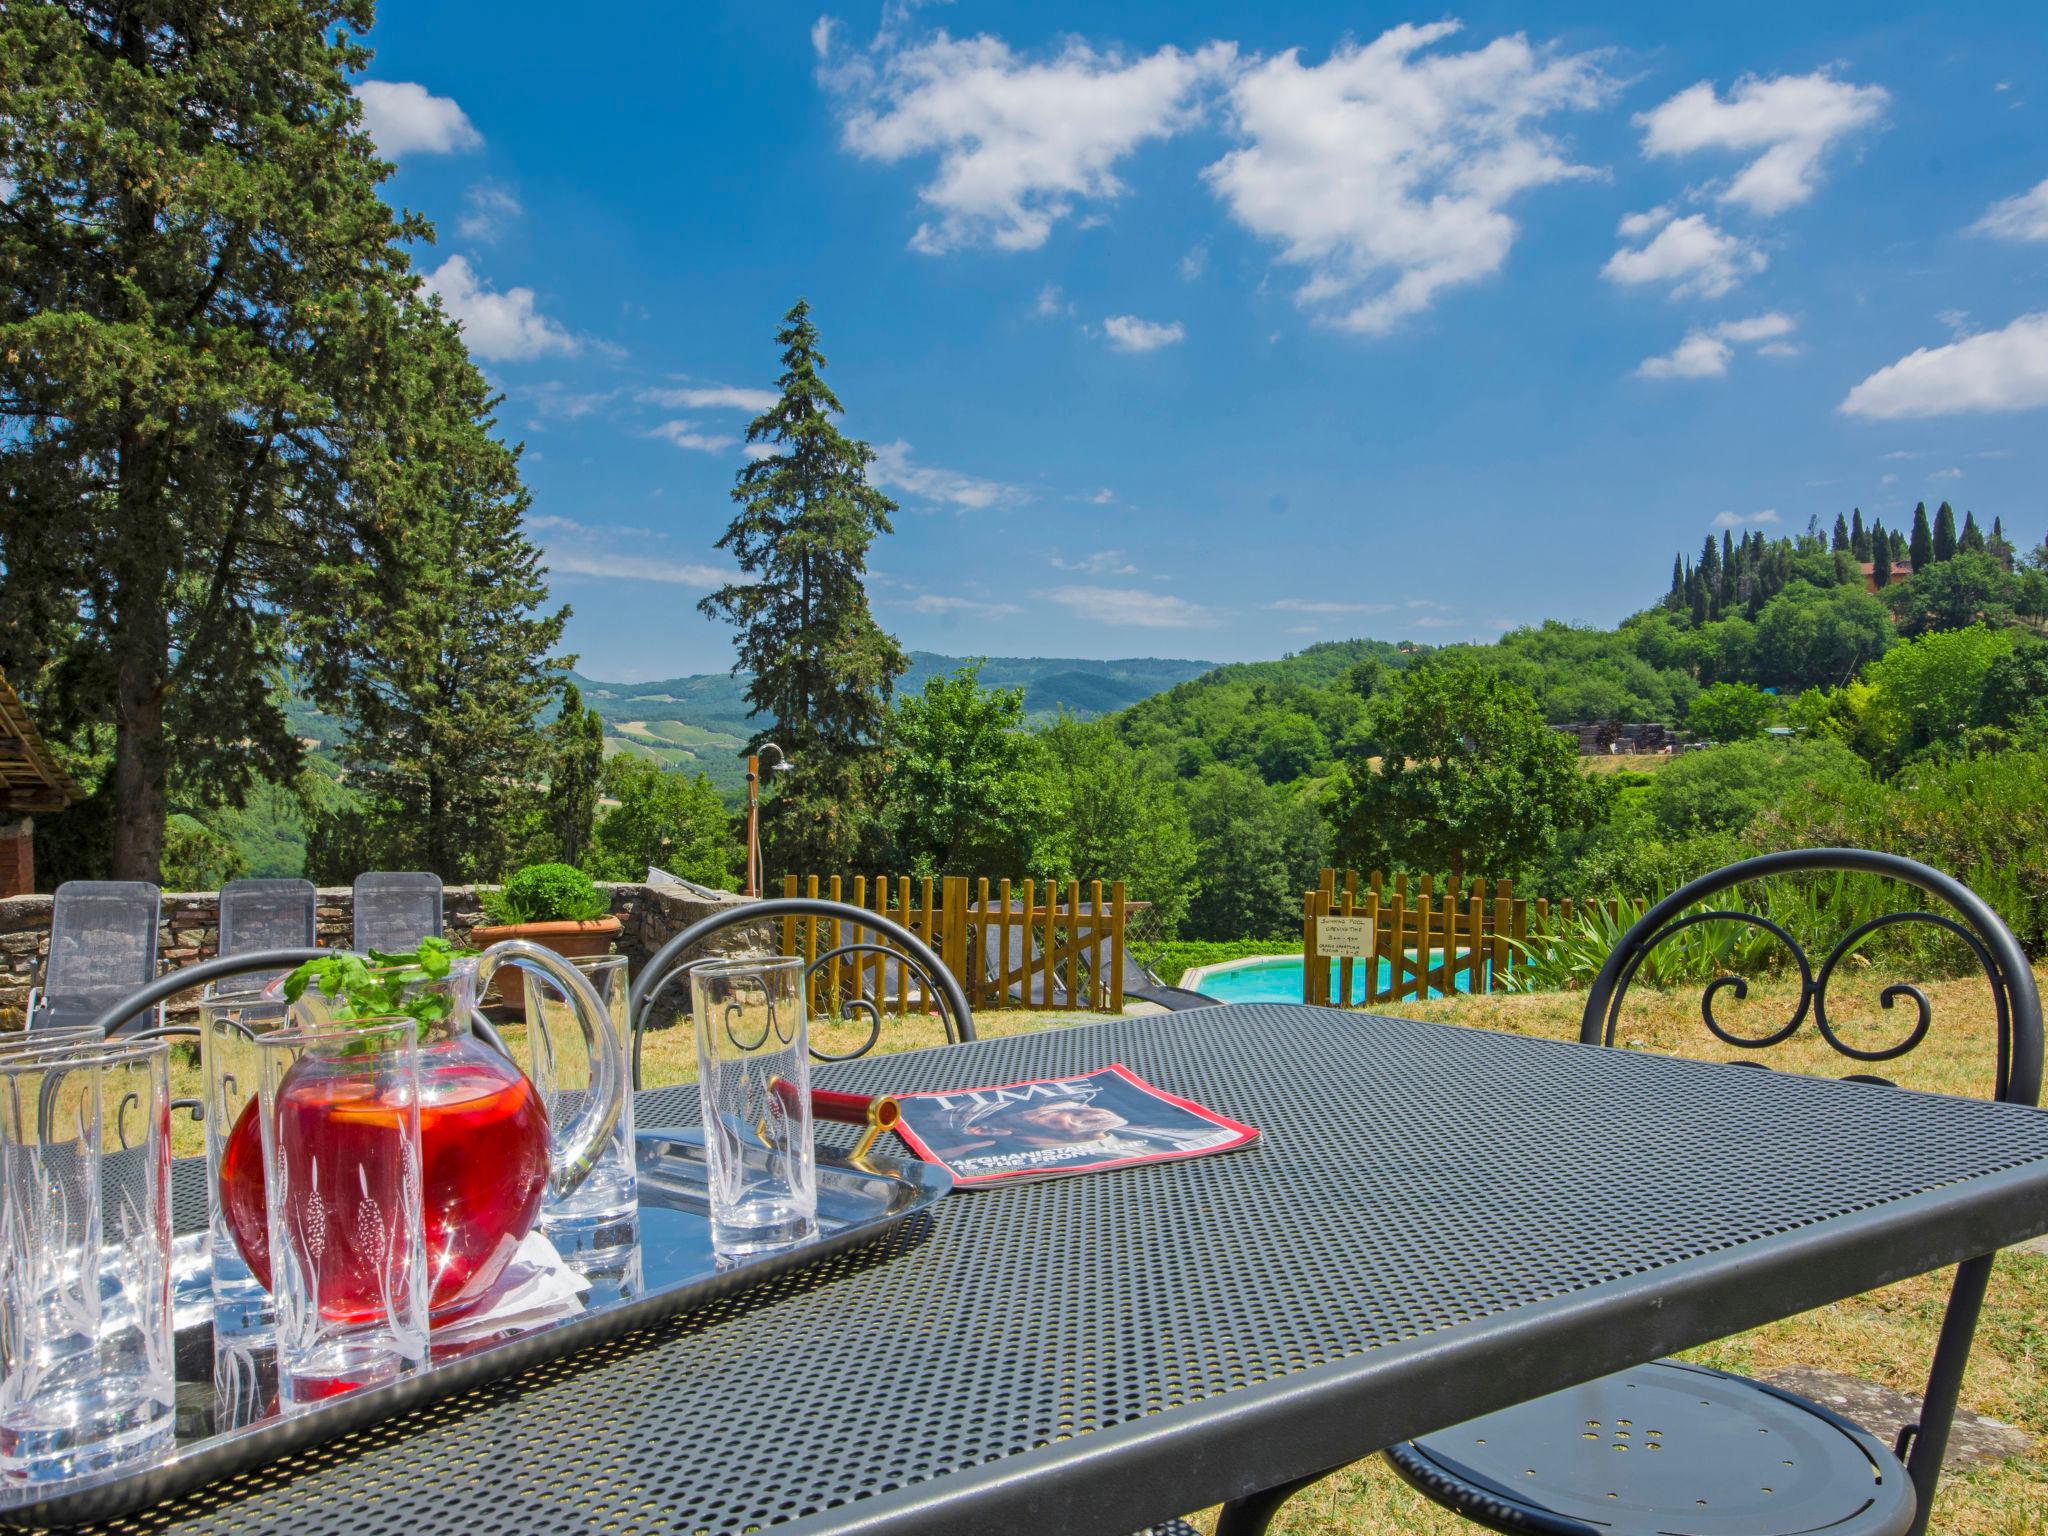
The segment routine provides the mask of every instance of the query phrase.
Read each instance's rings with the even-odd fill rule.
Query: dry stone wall
[[[602,886],[623,926],[617,946],[635,972],[668,939],[710,914],[751,899],[726,893],[705,894],[627,882]],[[36,983],[47,947],[53,902],[50,895],[32,895],[0,899],[0,1030],[21,1027],[29,990]],[[175,970],[214,956],[218,941],[218,897],[212,892],[164,893],[160,911],[159,944],[162,961]],[[348,948],[353,933],[352,890],[341,887],[320,889],[317,894],[318,936],[322,947]],[[467,944],[473,929],[483,921],[482,895],[493,887],[451,886],[444,889],[444,928],[450,939]],[[710,948],[730,954],[758,945],[760,936],[738,926],[720,935]]]

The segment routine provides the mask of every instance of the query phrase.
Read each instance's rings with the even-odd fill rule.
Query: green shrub
[[[1701,833],[1738,832],[1761,810],[1808,786],[1867,780],[1867,771],[1855,753],[1830,739],[1788,741],[1763,740],[1732,743],[1682,755],[1657,773],[1645,797],[1660,834],[1667,840]]]
[[[556,921],[590,921],[607,915],[609,900],[583,871],[562,863],[542,863],[521,868],[499,889],[483,896],[483,909],[488,921],[499,926]]]

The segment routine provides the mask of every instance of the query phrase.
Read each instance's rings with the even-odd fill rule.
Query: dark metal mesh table
[[[727,1303],[317,1449],[107,1529],[402,1536],[576,1531],[726,1533],[797,1521],[801,1530],[1122,1531],[1368,1453],[1379,1445],[2048,1230],[2048,1113],[1391,1019],[1276,1005],[1246,1005],[1067,1029],[863,1061],[823,1073],[830,1085],[861,1090],[964,1087],[1095,1068],[1114,1062],[1263,1129],[1258,1147],[1199,1160],[953,1196],[916,1230]],[[695,1122],[691,1089],[643,1095],[641,1126]]]

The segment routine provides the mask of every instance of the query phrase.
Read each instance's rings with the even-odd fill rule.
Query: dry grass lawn
[[[1949,1473],[1943,1483],[1931,1529],[1946,1536],[2048,1536],[2048,1257],[2014,1252],[2000,1257],[1963,1392],[1964,1406],[2026,1429],[2038,1437],[2035,1453],[1996,1465]],[[1746,1373],[1800,1363],[1853,1374],[1917,1395],[1931,1354],[1949,1279],[1944,1271],[1718,1342],[1688,1357]],[[1475,1530],[1410,1492],[1374,1459],[1351,1466],[1290,1502],[1272,1529],[1283,1536],[1449,1536]],[[1933,985],[1934,1028],[1916,1053],[1881,1069],[1909,1088],[1984,1096],[1992,1080],[1991,1007],[1982,981]],[[1554,1038],[1575,1038],[1582,999],[1578,994],[1463,998],[1379,1006],[1382,1012]],[[1636,989],[1617,1043],[1632,1048],[1722,1061],[1742,1054],[1709,1036],[1699,1023],[1697,994]],[[1895,977],[1850,974],[1832,991],[1830,1017],[1849,1039],[1867,1046],[1899,1038],[1901,1012],[1888,1015],[1877,1005],[1876,988]],[[1765,984],[1739,1002],[1724,993],[1718,1015],[1736,1032],[1759,1035],[1788,1017],[1797,989]],[[694,1080],[695,1068],[687,1030],[667,1029],[647,1034],[642,1072],[649,1087]],[[1825,1045],[1809,1022],[1793,1041],[1768,1053],[1773,1066],[1840,1077],[1849,1067]],[[1099,1015],[1018,1011],[978,1014],[977,1031],[993,1037],[1098,1020]],[[878,1049],[897,1050],[943,1043],[935,1019],[889,1022]],[[842,1052],[859,1043],[866,1030],[828,1023],[816,1027],[821,1046]],[[1213,1512],[1196,1517],[1203,1531],[1213,1530]],[[196,1126],[180,1135],[197,1143]]]

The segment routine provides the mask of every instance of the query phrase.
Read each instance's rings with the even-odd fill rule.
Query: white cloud
[[[1981,333],[1935,348],[1922,348],[1867,377],[1847,394],[1840,407],[1842,413],[1874,419],[1895,419],[1980,411],[2022,410],[2048,406],[2048,311],[2020,316],[2001,330]]]
[[[1931,472],[1926,479],[1930,481],[1956,481],[1965,477],[1965,472],[1958,467],[1951,467]]]
[[[1625,240],[1641,239],[1655,232],[1671,219],[1674,210],[1668,205],[1659,205],[1646,211],[1626,215],[1620,220],[1617,231],[1618,235]]]
[[[1882,87],[1854,85],[1821,71],[1804,76],[1741,77],[1724,100],[1711,81],[1701,81],[1634,119],[1643,129],[1643,151],[1653,157],[1681,156],[1708,149],[1755,155],[1719,193],[1720,200],[1739,204],[1761,215],[1775,214],[1810,200],[1819,185],[1821,161],[1835,143],[1878,120],[1891,98]]]
[[[1019,605],[1005,602],[993,602],[959,596],[926,593],[911,599],[906,606],[912,611],[923,614],[944,616],[961,615],[974,617],[993,618],[1016,616],[1024,611]]]
[[[1721,512],[1713,519],[1712,526],[1719,528],[1736,528],[1751,525],[1776,525],[1782,520],[1775,508],[1767,508],[1747,515],[1727,511]]]
[[[746,458],[753,461],[760,461],[780,456],[782,451],[779,445],[768,442],[753,442],[742,445],[741,451]]]
[[[496,241],[512,223],[524,216],[523,206],[512,191],[494,182],[482,182],[470,188],[465,196],[466,212],[457,220],[457,230],[466,239],[484,242]]]
[[[1456,618],[1436,616],[1426,616],[1410,620],[1413,627],[1427,629],[1441,629],[1455,627],[1459,622]]]
[[[1041,317],[1052,317],[1071,312],[1072,306],[1066,301],[1059,285],[1048,282],[1040,290],[1035,300],[1034,313]]]
[[[646,390],[638,397],[644,402],[674,409],[736,409],[758,414],[771,409],[780,398],[776,391],[727,385],[702,386]]]
[[[1122,576],[1139,574],[1137,568],[1129,563],[1120,550],[1099,551],[1072,561],[1053,556],[1050,562],[1056,569],[1090,575]]]
[[[1200,87],[1231,68],[1234,46],[1214,43],[1189,54],[1170,47],[1133,59],[1071,40],[1058,55],[1042,60],[1027,59],[993,36],[954,40],[943,31],[914,46],[900,47],[888,21],[872,50],[838,64],[821,64],[820,76],[845,102],[842,131],[844,145],[863,158],[892,163],[928,154],[938,155],[937,171],[918,195],[934,215],[912,235],[911,248],[931,254],[983,243],[1007,250],[1037,249],[1079,201],[1108,202],[1123,192],[1115,167],[1145,141],[1169,136],[1195,118]]]
[[[1205,272],[1208,260],[1208,247],[1204,244],[1198,244],[1182,256],[1179,265],[1179,271],[1184,280],[1193,281],[1198,280]]]
[[[661,423],[648,434],[669,442],[680,449],[712,453],[724,452],[739,445],[740,440],[731,434],[704,433],[695,423],[685,419],[676,419]]]
[[[565,550],[550,547],[545,553],[547,568],[553,575],[640,581],[710,590],[721,586],[732,579],[732,573],[712,566],[650,558],[639,554]]]
[[[538,430],[553,422],[578,420],[596,413],[617,399],[622,391],[617,389],[602,391],[576,391],[557,381],[547,381],[532,386],[519,388],[518,397],[531,411],[530,426]]]
[[[445,154],[478,149],[483,143],[482,136],[452,98],[435,96],[414,82],[361,81],[352,89],[362,109],[363,123],[382,157],[395,161],[411,153]]]
[[[1601,272],[1609,281],[1627,285],[1667,283],[1672,297],[1719,298],[1749,276],[1763,271],[1769,260],[1753,243],[1723,231],[1702,215],[1691,215],[1667,222],[1645,246],[1617,249]],[[1629,239],[1631,226],[1650,216],[1635,215],[1622,221],[1622,235]]]
[[[2048,241],[2048,179],[2044,179],[2029,191],[1994,203],[1977,223],[1970,228],[1972,232],[2016,241]]]
[[[1466,52],[1422,53],[1460,29],[1456,22],[1396,26],[1368,45],[1343,44],[1321,65],[1305,66],[1293,49],[1245,69],[1230,88],[1231,119],[1245,143],[1206,169],[1205,177],[1241,225],[1281,245],[1281,259],[1309,272],[1297,296],[1304,307],[1350,330],[1376,335],[1430,306],[1442,290],[1489,277],[1503,266],[1518,229],[1504,208],[1519,192],[1596,173],[1570,162],[1540,124],[1554,112],[1596,106],[1612,92],[1593,55],[1566,55],[1514,35]]]
[[[1368,603],[1312,600],[1296,598],[1284,598],[1265,605],[1274,611],[1332,616],[1383,614],[1394,610],[1396,605],[1389,603]]]
[[[1138,589],[1078,585],[1058,587],[1047,594],[1051,600],[1087,621],[1111,626],[1159,629],[1188,629],[1208,626],[1217,619],[1213,611],[1175,596]]]
[[[427,287],[439,295],[448,313],[461,324],[470,350],[484,359],[499,361],[525,359],[553,353],[572,354],[579,350],[579,342],[564,327],[537,312],[535,291],[528,287],[514,287],[501,292],[485,287],[466,258],[456,253],[424,278]]]
[[[1081,499],[1095,505],[1107,505],[1115,501],[1115,492],[1106,486],[1084,496]]]
[[[1881,484],[1887,486],[1896,484],[1898,477],[1896,473],[1885,473],[1881,478]]]
[[[1103,329],[1112,347],[1125,352],[1150,352],[1182,341],[1185,336],[1184,326],[1178,321],[1164,323],[1149,321],[1134,316],[1125,315],[1105,317]]]
[[[873,478],[878,482],[925,500],[949,503],[964,510],[980,510],[1019,503],[1029,498],[1021,488],[974,477],[950,469],[913,464],[909,445],[901,440],[874,445]]]
[[[1795,321],[1780,312],[1769,312],[1690,331],[1670,353],[1645,358],[1635,371],[1639,377],[1658,380],[1716,377],[1725,374],[1737,344],[1754,346],[1760,354],[1783,357],[1797,354],[1797,347],[1784,339],[1795,329]]]

